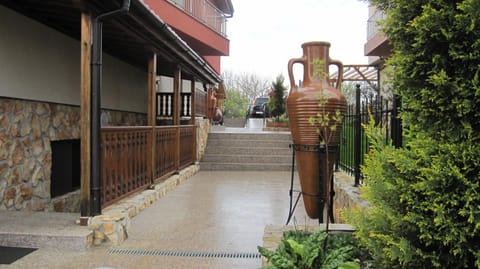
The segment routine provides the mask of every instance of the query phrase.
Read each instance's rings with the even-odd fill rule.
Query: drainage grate
[[[121,249],[111,248],[107,250],[108,254],[124,255],[141,256],[163,256],[184,257],[207,258],[219,258],[242,259],[260,259],[261,255],[258,253],[240,253],[218,252],[205,252],[183,251],[161,250],[153,250],[131,249]]]

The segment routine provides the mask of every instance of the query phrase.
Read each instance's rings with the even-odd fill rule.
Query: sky
[[[287,65],[289,59],[301,57],[303,53],[301,47],[302,43],[310,41],[326,41],[331,43],[329,58],[339,60],[345,64],[365,64],[369,61],[363,54],[363,48],[366,41],[366,37],[368,14],[368,5],[365,1],[355,0],[232,0],[234,8],[234,16],[227,21],[227,37],[230,41],[230,55],[221,58],[221,68],[236,73],[254,73],[265,79],[274,80],[277,75],[282,74],[288,80]],[[301,79],[303,67],[297,63],[294,67],[295,80]]]

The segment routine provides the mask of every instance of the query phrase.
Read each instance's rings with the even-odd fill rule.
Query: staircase
[[[200,163],[201,170],[219,170],[242,171],[290,171],[292,162],[292,153],[289,145],[291,142],[291,137],[289,132],[213,132],[209,134],[204,156]]]

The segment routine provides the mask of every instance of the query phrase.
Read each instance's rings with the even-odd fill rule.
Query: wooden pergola
[[[365,82],[369,84],[369,85],[373,87],[373,83],[376,83],[378,86],[379,78],[379,70],[378,66],[372,65],[367,65],[359,64],[355,65],[353,64],[343,65],[343,81],[360,82]],[[330,74],[330,79],[335,82],[338,75],[338,72]]]

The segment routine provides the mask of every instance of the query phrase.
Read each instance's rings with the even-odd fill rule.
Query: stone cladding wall
[[[201,160],[205,152],[206,145],[207,143],[208,135],[210,128],[210,120],[206,119],[201,119],[197,118],[196,120],[197,132],[197,161]]]
[[[102,127],[105,126],[147,126],[147,115],[142,113],[132,113],[120,111],[108,110],[102,110],[101,117],[101,123]]]
[[[73,139],[80,139],[80,108],[76,106],[22,100],[6,98],[0,98],[0,210],[49,211],[75,212],[79,211],[78,198],[78,192],[57,198],[52,201],[50,193],[52,157],[51,141]],[[102,112],[102,125],[145,125],[147,115],[139,113],[131,113],[107,110]]]
[[[359,187],[354,187],[354,179],[350,176],[343,172],[335,172],[334,187],[335,194],[334,199],[334,219],[336,223],[346,223],[342,217],[342,210],[354,208],[359,207],[367,207],[368,203],[360,197],[361,191]]]

